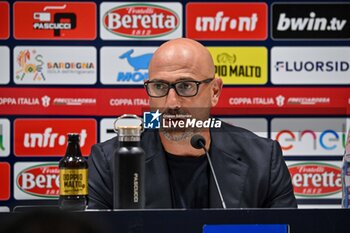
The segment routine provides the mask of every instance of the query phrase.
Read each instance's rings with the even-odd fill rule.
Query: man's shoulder
[[[119,142],[118,141],[118,137],[116,136],[103,142],[97,143],[93,145],[93,149],[95,148],[101,151],[105,154],[109,154],[114,152],[114,151],[118,146]]]
[[[236,140],[242,140],[247,141],[245,140],[252,141],[256,141],[268,143],[271,143],[272,141],[271,139],[262,137],[247,129],[237,126],[229,124],[225,122],[222,122],[221,130],[220,128],[217,132],[221,132],[220,131],[226,135],[226,136],[234,138]]]

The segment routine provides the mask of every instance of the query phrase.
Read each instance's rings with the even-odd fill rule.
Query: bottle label
[[[61,196],[70,195],[88,195],[88,169],[60,169],[60,194]]]

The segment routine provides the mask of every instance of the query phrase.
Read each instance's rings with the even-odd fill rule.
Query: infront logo
[[[255,40],[264,40],[267,36],[267,5],[264,3],[188,3],[186,7],[186,27],[187,37],[195,39],[216,40],[236,40],[240,39]]]
[[[15,154],[18,156],[64,156],[67,144],[67,133],[80,133],[80,145],[82,154],[86,156],[89,155],[91,146],[97,141],[96,125],[96,121],[92,119],[16,119],[14,123],[15,143]]]
[[[277,39],[310,39],[314,40],[321,39],[331,39],[335,40],[350,39],[350,16],[348,13],[350,10],[350,3],[319,3],[276,3],[272,4],[272,38]]]

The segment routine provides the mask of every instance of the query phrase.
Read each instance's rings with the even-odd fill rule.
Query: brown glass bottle
[[[65,155],[59,162],[60,176],[60,186],[59,207],[63,210],[69,210],[73,211],[78,210],[85,210],[87,206],[88,198],[88,166],[87,162],[81,153],[79,142],[80,142],[80,138],[79,134],[68,134],[68,143]]]

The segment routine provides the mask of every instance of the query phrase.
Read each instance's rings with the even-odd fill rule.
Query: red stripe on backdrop
[[[106,89],[98,88],[43,88],[39,89],[35,88],[0,88],[0,115],[52,115],[103,116],[117,116],[126,113],[137,114],[141,114],[143,110],[148,109],[148,97],[144,89],[140,88],[110,88]],[[350,88],[268,88],[264,87],[254,88],[238,88],[231,87],[223,89],[218,105],[212,111],[213,114],[220,115],[271,114],[306,115],[315,115],[319,114],[332,115],[350,115]]]

